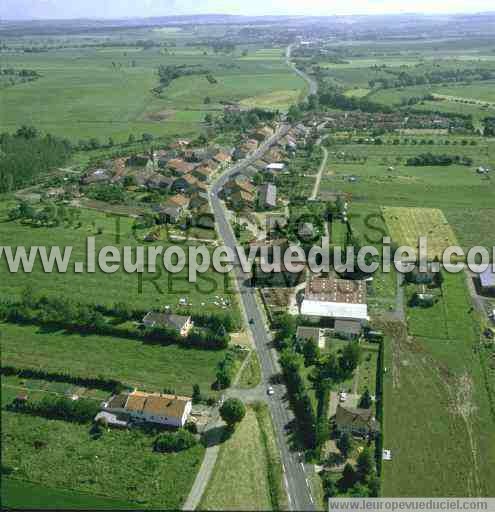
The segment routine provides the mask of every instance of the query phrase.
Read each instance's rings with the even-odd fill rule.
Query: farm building
[[[350,434],[362,436],[369,435],[373,435],[379,432],[379,423],[373,415],[372,409],[368,409],[352,408],[338,404],[335,419],[337,430],[342,433],[346,432]]]
[[[176,330],[182,337],[186,337],[194,326],[190,316],[185,316],[170,314],[155,312],[149,312],[143,319],[143,324],[147,327],[153,328],[158,327],[170,328]]]
[[[331,277],[318,277],[312,276],[306,285],[304,296],[300,309],[300,313],[307,316],[325,318],[332,318],[336,320],[353,320],[359,322],[361,325],[368,320],[366,285],[365,281],[354,281],[338,279]]]
[[[265,170],[269,172],[280,172],[284,170],[286,166],[284,163],[271,163],[267,165],[266,164]]]
[[[154,393],[147,393],[136,391],[129,393],[123,393],[110,397],[107,401],[102,403],[102,412],[94,419],[104,418],[111,424],[118,426],[125,426],[130,420],[154,423],[176,427],[183,427],[185,424],[191,412],[192,406],[192,399],[188,397]]]

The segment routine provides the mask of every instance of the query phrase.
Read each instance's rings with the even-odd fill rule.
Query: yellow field
[[[438,209],[426,208],[383,207],[382,212],[392,239],[396,244],[409,246],[415,249],[418,247],[420,237],[423,236],[427,237],[428,247],[428,258],[431,260],[437,257],[441,258],[443,252],[447,247],[458,244],[456,237],[451,227],[447,221],[442,211]]]
[[[286,109],[293,103],[297,102],[300,92],[299,90],[281,90],[244,99],[239,103],[248,108],[284,109]]]

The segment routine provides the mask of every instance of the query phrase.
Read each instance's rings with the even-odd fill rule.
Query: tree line
[[[473,162],[472,158],[463,156],[456,155],[442,154],[437,155],[430,153],[424,153],[407,159],[406,164],[408,166],[449,166],[454,164],[458,165],[471,166]]]
[[[0,375],[5,376],[16,376],[25,379],[37,379],[52,382],[66,383],[87,388],[103,390],[113,394],[117,394],[132,388],[115,379],[109,379],[101,376],[95,377],[88,377],[74,376],[67,373],[49,372],[41,369],[19,368],[12,366],[2,366],[0,369]]]
[[[100,403],[96,400],[80,398],[76,400],[64,397],[51,395],[47,395],[38,401],[20,401],[16,400],[6,408],[12,411],[44,417],[50,419],[55,419],[78,423],[86,423],[91,422],[100,410]]]
[[[67,162],[72,153],[72,147],[68,140],[55,137],[50,134],[43,135],[34,128],[23,126],[13,134],[5,133],[0,134],[0,192],[9,192],[30,184],[37,178],[54,168],[62,166]]]

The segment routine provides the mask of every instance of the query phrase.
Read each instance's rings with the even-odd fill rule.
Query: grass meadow
[[[221,295],[235,303],[234,290],[228,274],[221,274],[214,271],[199,275],[196,283],[189,283],[187,266],[182,272],[175,274],[167,273],[163,266],[157,265],[157,273],[126,273],[123,268],[116,273],[106,274],[98,269],[95,273],[74,273],[74,261],[86,262],[86,238],[95,235],[97,250],[109,245],[119,247],[139,245],[132,232],[132,219],[107,215],[91,210],[81,210],[81,228],[59,226],[54,228],[34,227],[6,220],[7,203],[3,203],[0,213],[0,235],[4,246],[49,246],[72,247],[72,257],[67,273],[44,273],[39,260],[31,273],[18,272],[14,273],[9,272],[5,258],[0,260],[0,273],[2,284],[0,292],[3,297],[16,298],[28,284],[37,293],[49,295],[63,295],[80,302],[101,303],[110,305],[120,301],[137,308],[158,308],[168,305],[177,310],[181,298],[186,299],[192,311],[199,312],[224,312],[222,308],[214,304]],[[171,245],[180,245],[187,251],[188,242],[161,242],[165,248]],[[235,305],[231,310],[233,315],[239,314]],[[100,228],[103,232],[99,236],[97,233]]]
[[[144,343],[140,341],[92,335],[69,334],[63,331],[52,331],[34,326],[21,326],[10,324],[0,324],[0,343],[2,354],[2,364],[23,368],[38,368],[52,372],[59,372],[79,376],[102,376],[106,378],[112,378],[148,391],[161,391],[165,388],[172,388],[178,393],[190,396],[193,384],[197,383],[206,394],[211,392],[211,386],[215,380],[216,365],[224,357],[224,351],[213,351],[193,349],[187,349],[177,345],[164,346]]]
[[[161,454],[153,452],[152,446],[154,437],[137,430],[108,430],[98,439],[91,438],[88,426],[31,416],[2,410],[2,463],[4,467],[13,468],[6,489],[2,489],[11,505],[25,507],[32,503],[32,498],[19,495],[23,491],[34,491],[37,501],[35,508],[41,508],[50,504],[52,509],[59,502],[63,508],[130,508],[131,504],[135,508],[179,509],[190,490],[205,451],[201,444],[182,452],[174,454]],[[94,496],[88,498],[78,493],[86,493]],[[63,493],[56,489],[64,489]]]
[[[285,505],[285,493],[283,489],[281,464],[271,421],[270,414],[266,405],[259,404],[248,408],[244,419],[237,427],[233,435],[223,443],[211,477],[199,507],[200,510],[275,510]]]
[[[239,53],[228,55],[204,54],[205,48],[181,47],[179,41],[179,47],[166,53],[160,48],[143,49],[130,48],[66,48],[37,54],[15,53],[2,56],[2,65],[37,70],[41,76],[37,81],[1,89],[2,118],[0,122],[0,130],[13,131],[23,124],[32,125],[44,131],[69,138],[74,141],[96,137],[105,143],[109,136],[117,142],[124,142],[130,134],[150,133],[156,136],[192,136],[198,133],[205,115],[209,110],[223,110],[221,102],[245,100],[249,106],[286,109],[305,87],[303,80],[293,73],[285,63],[282,49],[270,49],[252,52],[245,58]],[[212,84],[202,75],[183,77],[173,81],[159,97],[151,91],[158,85],[157,67],[162,64],[200,66],[211,72],[217,82]],[[207,96],[211,101],[207,106],[204,101]]]
[[[473,349],[478,337],[476,319],[472,311],[465,283],[465,275],[461,274],[445,274],[442,299],[438,305],[430,309],[408,308],[409,337],[397,324],[389,329],[385,353],[384,398],[385,415],[384,448],[392,450],[392,461],[383,461],[383,496],[492,496],[494,491],[495,448],[491,440],[493,436],[493,422],[479,353]]]

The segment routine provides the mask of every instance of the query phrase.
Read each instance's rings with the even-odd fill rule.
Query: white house
[[[192,409],[192,399],[189,397],[164,394],[139,392],[137,390],[130,393],[123,393],[113,396],[107,401],[102,403],[102,411],[108,413],[127,416],[131,420],[137,420],[176,427],[183,427],[187,421]]]

